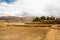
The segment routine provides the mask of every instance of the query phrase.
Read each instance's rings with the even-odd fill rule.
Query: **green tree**
[[[41,20],[39,19],[41,18],[37,17],[33,19],[33,22],[39,22]]]
[[[40,17],[40,19],[46,20],[46,18],[47,17],[44,16]]]
[[[48,20],[55,20],[55,17],[52,16],[50,17],[45,18]]]
[[[55,17],[51,16],[51,20],[55,20]]]
[[[46,20],[50,20],[50,17],[47,17]]]

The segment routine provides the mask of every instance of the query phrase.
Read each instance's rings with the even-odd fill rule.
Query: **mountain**
[[[24,17],[12,16],[2,16],[1,15],[0,20],[10,21],[8,20],[12,21],[16,21],[27,22],[32,22],[33,18],[34,17]]]

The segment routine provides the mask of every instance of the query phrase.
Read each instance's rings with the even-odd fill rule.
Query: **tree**
[[[50,20],[50,17],[47,17],[46,20]]]
[[[33,22],[39,22],[40,20],[39,16],[38,18],[37,16],[34,20],[33,18]]]
[[[55,17],[51,16],[51,20],[55,20]]]
[[[48,20],[55,20],[55,17],[52,16],[50,17],[45,18]]]
[[[44,16],[40,17],[40,19],[46,20],[46,18],[47,17]]]

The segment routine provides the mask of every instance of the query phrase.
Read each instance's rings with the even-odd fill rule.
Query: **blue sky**
[[[0,2],[0,16],[7,15],[11,15],[14,16],[12,15],[17,16],[51,16],[60,17],[60,0],[0,0],[1,1],[3,2]]]
[[[0,0],[0,2],[4,2],[9,3],[9,4],[14,2],[16,0]]]

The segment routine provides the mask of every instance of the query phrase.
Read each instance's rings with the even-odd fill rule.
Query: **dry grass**
[[[0,27],[0,31],[1,35],[0,33],[0,39],[3,40],[35,40],[43,38],[49,30],[49,28],[45,28],[37,27]]]
[[[46,36],[46,33],[50,31],[48,30],[50,30],[52,25],[54,25],[56,24],[31,24],[27,24],[27,25],[23,23],[18,23],[18,24],[14,22],[6,23],[8,22],[0,22],[0,40],[44,40]],[[55,25],[59,25],[60,25],[60,24],[57,24]],[[21,26],[21,24],[22,24],[22,25]]]
[[[22,23],[18,22],[0,22],[0,27],[12,26],[16,26],[23,27],[51,27],[53,25],[60,25],[60,24],[27,24],[20,22]]]
[[[6,27],[7,25],[8,24],[0,23],[0,27]]]
[[[0,27],[4,27],[16,25],[26,25],[24,23],[20,23],[14,22],[0,22]]]

